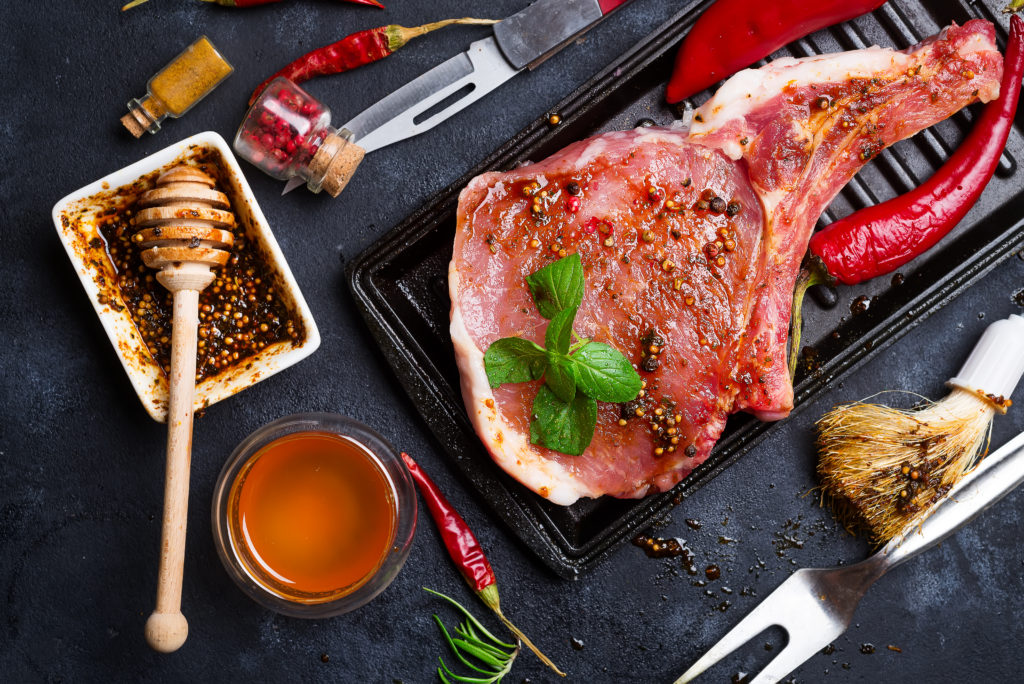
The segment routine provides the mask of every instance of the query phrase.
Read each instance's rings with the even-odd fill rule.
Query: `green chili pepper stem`
[[[788,358],[790,377],[791,381],[794,379],[799,358],[800,344],[802,328],[802,304],[807,288],[819,284],[835,284],[835,278],[830,275],[823,261],[817,255],[811,255],[806,261],[797,278],[794,289],[790,328],[790,346]]]
[[[450,19],[434,22],[411,28],[404,27],[399,25],[388,25],[384,27],[389,49],[393,52],[402,47],[414,38],[447,26],[455,24],[468,25],[492,25],[498,23],[498,20],[471,18],[464,18]]]
[[[503,614],[496,606],[493,610],[505,626],[530,650],[547,666],[553,671],[561,677],[565,677],[566,673],[562,671],[544,654],[534,645],[526,635],[507,618]]]

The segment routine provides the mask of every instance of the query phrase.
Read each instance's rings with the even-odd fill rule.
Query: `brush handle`
[[[997,406],[1004,403],[999,399],[1009,399],[1024,371],[1024,317],[1012,315],[1005,319],[997,321],[987,327],[958,374],[947,382],[948,386],[993,397]]]
[[[971,521],[991,505],[998,501],[1024,481],[1024,433],[1021,433],[986,458],[931,509],[922,523],[915,523],[911,525],[879,551],[875,556],[882,565],[883,572],[936,545]]]

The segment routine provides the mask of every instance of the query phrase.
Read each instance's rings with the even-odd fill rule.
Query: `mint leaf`
[[[641,389],[642,381],[625,356],[609,345],[582,340],[573,345],[573,324],[582,301],[585,287],[582,262],[577,253],[550,264],[525,278],[540,314],[550,320],[545,333],[545,347],[517,337],[502,338],[490,345],[484,356],[485,370],[491,387],[540,379],[545,379],[534,400],[531,421],[531,442],[568,455],[581,455],[592,441],[596,425],[597,401],[620,403],[633,400]]]
[[[544,348],[530,341],[516,337],[508,337],[497,340],[489,346],[484,355],[485,369],[490,387],[495,388],[504,383],[518,383],[542,378],[548,362]]]
[[[541,387],[533,404],[533,420],[531,420],[531,442],[568,455],[581,455],[592,440],[596,423],[597,405],[595,400],[578,392],[572,402],[561,401],[546,385]]]
[[[566,402],[571,402],[576,396],[576,383],[571,360],[567,355],[571,340],[573,322],[578,310],[574,307],[557,312],[548,325],[545,336],[545,345],[547,349],[547,369],[545,373],[545,381],[558,398]]]
[[[547,368],[545,372],[545,383],[561,401],[570,402],[575,398],[577,391],[576,380],[572,367],[572,362],[570,358],[549,350]]]
[[[548,350],[562,354],[567,354],[571,342],[572,328],[577,311],[576,306],[558,312],[552,317],[545,334],[545,345]]]
[[[598,401],[618,403],[634,400],[641,389],[642,380],[627,358],[615,348],[605,344],[590,341],[571,356],[578,389]]]
[[[584,279],[581,258],[575,253],[550,264],[525,278],[540,313],[544,318],[551,319],[560,311],[578,308],[582,301],[584,289]]]

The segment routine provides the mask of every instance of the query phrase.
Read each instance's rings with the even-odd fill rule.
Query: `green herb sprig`
[[[597,413],[597,401],[619,403],[634,400],[642,387],[641,378],[627,358],[614,347],[580,337],[572,328],[583,297],[585,284],[581,259],[576,253],[547,265],[525,279],[540,314],[549,321],[543,346],[519,337],[501,338],[490,345],[483,356],[489,385],[494,389],[505,383],[517,383],[543,379],[545,383],[539,390],[532,406],[531,442],[570,455],[581,455],[593,439]]]
[[[460,662],[480,675],[460,675],[452,671],[439,656],[440,666],[437,671],[440,679],[444,684],[455,682],[470,684],[498,684],[511,669],[513,663],[520,650],[519,646],[500,641],[457,601],[439,592],[423,587],[424,590],[447,601],[463,614],[465,619],[460,625],[454,628],[455,636],[450,633],[435,613],[433,617],[451,650]]]

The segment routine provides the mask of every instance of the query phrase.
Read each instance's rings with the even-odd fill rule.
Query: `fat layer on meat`
[[[545,160],[502,173],[486,173],[472,180],[460,196],[453,257],[449,270],[451,330],[466,406],[477,432],[497,464],[529,488],[559,505],[604,494],[633,499],[670,488],[706,459],[731,413],[742,410],[768,421],[787,416],[793,397],[785,353],[794,281],[817,217],[854,173],[881,149],[945,118],[972,102],[997,98],[1002,66],[991,23],[975,20],[946,30],[907,52],[876,48],[798,60],[785,59],[734,76],[695,113],[691,128],[651,128],[607,133],[573,144]],[[581,336],[616,346],[641,370],[645,353],[641,340],[652,330],[663,340],[655,369],[640,371],[646,383],[642,397],[629,405],[599,404],[595,437],[582,456],[567,456],[530,443],[530,412],[540,381],[489,388],[482,354],[495,339],[514,335],[543,343],[547,321],[538,314],[524,278],[559,257],[578,252],[585,268],[586,290],[574,327]],[[568,194],[570,183],[580,187],[577,195]]]

